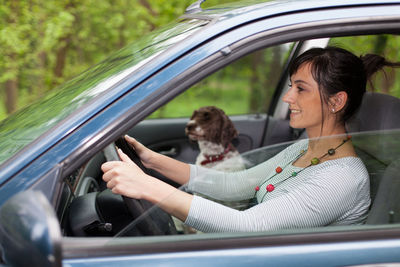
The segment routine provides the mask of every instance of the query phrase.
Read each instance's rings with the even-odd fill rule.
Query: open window
[[[287,118],[279,119],[274,114],[279,105],[271,105],[273,97],[283,93],[287,87],[281,85],[285,77],[285,68],[295,47],[294,43],[286,43],[253,52],[237,60],[197,83],[189,89],[151,114],[148,119],[137,125],[127,132],[154,150],[183,161],[193,164],[199,151],[196,145],[188,140],[184,129],[193,110],[206,105],[215,105],[225,110],[239,130],[239,136],[234,142],[246,160],[249,167],[264,161],[271,157],[290,144],[296,137],[287,123]],[[138,236],[158,234],[165,235],[186,233],[176,220],[172,219],[157,208],[153,208],[147,203],[141,205],[145,208],[138,213],[130,211],[123,198],[109,192],[101,178],[102,174],[100,167],[103,162],[110,159],[110,150],[104,149],[72,174],[64,179],[65,183],[63,194],[57,213],[65,236],[112,236],[117,235]],[[396,111],[399,107],[400,81],[398,70],[389,72],[386,77],[377,77],[370,90],[375,92],[368,94],[359,113],[364,114],[371,113],[385,118],[368,121],[367,117],[372,115],[359,116],[347,126],[354,137],[354,142],[357,152],[369,169],[371,180],[371,194],[374,201],[378,192],[388,185],[380,186],[383,177],[389,176],[393,171],[399,149],[395,140],[398,133],[393,129],[398,129],[400,125],[396,116],[388,117],[390,113],[382,112],[383,108]],[[337,45],[351,50],[359,55],[371,52],[381,54],[393,61],[398,61],[394,45],[400,38],[395,35],[371,35],[367,36],[337,37],[330,39],[329,45]],[[275,135],[288,136],[277,143],[266,140],[272,130]],[[397,214],[393,209],[387,210],[387,222],[394,222]],[[116,140],[117,146],[123,148],[128,154],[130,148],[120,140]],[[155,220],[158,230],[151,232],[150,222]],[[383,120],[387,123],[368,127],[372,123]],[[274,127],[277,119],[284,127]],[[379,200],[381,204],[375,204],[382,207],[384,200]],[[374,107],[370,103],[376,103]]]

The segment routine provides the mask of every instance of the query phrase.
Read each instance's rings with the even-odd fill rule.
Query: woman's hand
[[[125,139],[132,147],[136,152],[144,166],[147,168],[152,169],[160,173],[166,177],[179,184],[182,185],[188,182],[190,175],[190,167],[187,163],[181,162],[169,157],[153,151],[146,147],[135,139],[125,134]]]
[[[166,183],[146,174],[125,154],[118,148],[118,153],[121,161],[110,161],[102,164],[101,168],[104,173],[103,176],[103,180],[107,183],[107,187],[114,193],[137,199],[144,199],[158,205],[164,210],[182,220],[185,221],[189,212],[190,207],[193,196],[179,190]],[[148,151],[154,153],[132,138],[133,145],[141,151],[140,153],[147,155]]]
[[[118,148],[118,153],[121,161],[110,161],[102,164],[101,168],[104,173],[103,176],[103,180],[107,183],[107,187],[114,193],[137,199],[145,199],[148,193],[151,188],[151,184],[154,178],[146,174],[124,153]],[[143,147],[144,146],[137,142],[139,144]]]
[[[152,160],[154,157],[155,152],[151,150],[139,142],[134,138],[127,135],[125,135],[125,139],[131,146],[136,152],[143,164],[146,168],[151,168],[151,164]]]

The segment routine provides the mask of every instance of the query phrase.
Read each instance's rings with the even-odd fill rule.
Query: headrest
[[[384,130],[400,128],[400,99],[389,95],[378,93],[367,92],[364,96],[360,108],[357,112],[346,124],[346,128],[349,133],[353,132],[368,131]]]

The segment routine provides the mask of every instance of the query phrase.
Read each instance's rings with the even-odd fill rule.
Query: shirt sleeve
[[[219,171],[195,165],[190,165],[190,177],[188,185],[189,191],[205,195],[217,200],[228,201],[235,201],[253,198],[255,193],[254,187],[260,183],[266,176],[270,174],[277,161],[284,155],[278,155],[273,158],[249,169],[236,172],[227,172]]]
[[[303,184],[274,198],[259,204],[249,209],[243,211],[239,211],[200,197],[194,196],[190,210],[187,219],[185,223],[203,232],[257,231],[322,226],[328,225],[344,215],[355,205],[358,188],[361,188],[360,179],[355,178],[348,166],[332,166],[319,171],[315,172],[313,176],[308,178]]]
[[[298,155],[300,149],[304,148],[308,144],[304,141],[301,141],[290,146],[268,160],[251,168],[236,172],[223,172],[195,165],[190,165],[190,176],[187,189],[192,192],[199,193],[217,200],[228,201],[238,201],[253,198],[255,193],[254,188],[258,185],[273,172],[278,165],[292,160],[294,158],[293,154]]]

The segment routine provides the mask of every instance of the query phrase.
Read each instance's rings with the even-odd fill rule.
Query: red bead
[[[255,191],[259,191],[260,187],[259,189],[259,186],[256,186],[255,189]]]
[[[281,173],[282,172],[282,168],[281,167],[277,167],[276,170],[277,173]]]
[[[275,187],[271,184],[267,185],[266,189],[268,192],[272,192],[273,191]]]

